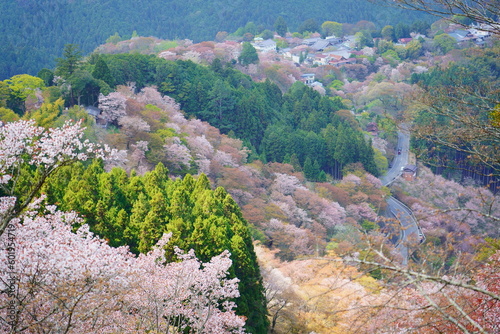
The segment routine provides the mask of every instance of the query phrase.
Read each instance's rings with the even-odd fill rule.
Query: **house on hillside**
[[[491,36],[491,31],[494,31],[494,27],[487,25],[481,24],[483,25],[472,25],[468,30],[471,34],[479,38],[487,38]]]
[[[348,64],[353,64],[357,63],[357,58],[350,58],[346,59],[342,59],[337,61],[338,60],[330,60],[329,64],[336,67],[341,67]]]
[[[315,51],[323,51],[328,47],[331,45],[329,41],[321,39],[311,45],[311,49]]]
[[[276,52],[276,43],[274,40],[270,39],[266,40],[264,40],[258,41],[251,43],[258,52],[266,53],[269,52]]]
[[[342,50],[338,50],[329,52],[328,55],[333,58],[334,57],[338,57],[339,56],[343,58],[344,59],[348,59],[350,58],[353,51],[344,49]],[[339,59],[337,58],[337,60],[341,60],[343,59]]]
[[[378,126],[376,122],[371,122],[366,125],[366,131],[370,133],[373,136],[378,136],[378,132],[379,132]]]
[[[311,46],[318,42],[322,40],[320,37],[314,37],[316,38],[311,38],[303,39],[302,44],[304,45]]]
[[[330,45],[338,45],[342,43],[344,41],[340,38],[335,36],[329,36],[324,39],[330,43]]]
[[[469,32],[465,30],[456,30],[454,31],[449,33],[448,35],[454,38],[458,44],[459,43],[470,39]]]
[[[304,45],[300,45],[292,49],[283,49],[282,52],[283,57],[284,57],[291,60],[296,63],[300,63],[301,57],[305,57],[307,55],[308,51],[308,47]]]
[[[399,38],[398,41],[398,43],[402,45],[406,45],[407,44],[413,40],[413,38]]]
[[[319,53],[319,54],[314,55],[313,64],[320,65],[327,65],[329,60],[329,58],[327,55]]]
[[[353,49],[356,47],[356,38],[354,35],[344,36],[344,41],[342,45],[346,47],[346,48]]]
[[[409,164],[402,168],[402,177],[407,181],[414,181],[417,175],[417,167],[418,166]]]
[[[315,80],[315,75],[316,74],[312,73],[301,74],[300,81],[301,81],[307,85],[312,85]]]
[[[92,106],[85,106],[84,108],[87,113],[92,116],[96,119],[100,115],[101,111],[99,108]]]
[[[108,126],[108,122],[103,118],[101,116],[101,111],[99,108],[92,106],[84,106],[85,111],[90,115],[93,116],[96,122],[96,125],[100,127],[105,128]]]

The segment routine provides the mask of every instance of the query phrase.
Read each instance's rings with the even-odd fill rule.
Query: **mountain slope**
[[[338,0],[326,2],[315,0],[310,1],[306,4],[302,1],[259,0],[237,1],[222,0],[212,1],[193,0],[180,2],[175,0],[87,0],[81,1],[59,0],[5,0],[0,3],[0,11],[2,18],[0,22],[0,50],[2,54],[0,61],[0,79],[4,79],[16,74],[23,73],[35,74],[42,67],[53,67],[55,58],[59,56],[64,45],[68,43],[78,44],[84,52],[90,52],[117,31],[121,36],[130,36],[134,31],[143,36],[154,36],[165,39],[186,38],[196,41],[213,40],[218,30],[231,32],[251,21],[260,26],[271,29],[278,16],[283,16],[290,30],[295,31],[300,24],[308,19],[313,18],[319,23],[329,20],[345,23],[352,23],[362,20],[372,21],[380,27],[386,24],[395,24],[399,22],[412,22],[418,17],[422,17],[422,13],[404,12],[373,4],[367,1]]]

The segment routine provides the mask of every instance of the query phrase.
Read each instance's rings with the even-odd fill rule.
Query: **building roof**
[[[101,110],[96,107],[92,106],[85,106],[84,108],[87,112],[88,114],[93,116],[96,117],[101,113]]]
[[[405,166],[403,170],[405,172],[410,172],[415,173],[417,170],[417,166],[415,165],[409,164]]]
[[[448,35],[452,37],[458,42],[465,40],[469,32],[464,30],[456,30],[454,31],[449,33]]]
[[[346,59],[347,59],[351,57],[352,52],[348,50],[336,50],[338,51],[333,51],[328,53],[329,55],[333,57],[334,56],[340,56]]]
[[[313,45],[320,40],[322,39],[318,37],[319,38],[311,38],[305,39],[301,42],[304,44],[309,46]]]
[[[311,48],[317,51],[319,51],[323,50],[329,46],[330,44],[330,42],[326,40],[317,40],[311,47]]]
[[[403,44],[406,44],[412,41],[414,39],[412,38],[400,38],[398,41]]]

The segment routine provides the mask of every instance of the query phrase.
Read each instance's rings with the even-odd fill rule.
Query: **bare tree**
[[[463,19],[469,19],[479,25],[484,30],[496,35],[500,35],[500,26],[497,21],[500,16],[500,1],[496,0],[371,0],[376,3],[384,3],[391,6],[395,6],[406,9],[425,12],[435,16],[463,26],[467,24]]]

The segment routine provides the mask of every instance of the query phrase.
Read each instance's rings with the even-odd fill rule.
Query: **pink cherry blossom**
[[[134,257],[126,247],[112,248],[103,240],[93,235],[86,224],[81,226],[76,233],[72,233],[72,224],[80,224],[81,220],[75,213],[59,212],[52,206],[47,206],[48,211],[42,214],[35,207],[20,218],[11,222],[11,234],[0,236],[0,291],[7,291],[0,295],[1,305],[12,305],[13,313],[4,308],[0,309],[0,332],[109,333],[182,332],[188,325],[193,333],[243,333],[244,320],[234,313],[235,304],[231,300],[238,297],[238,279],[226,279],[231,262],[227,251],[204,264],[197,260],[192,250],[185,254],[177,249],[180,262],[164,264],[163,247],[168,241],[170,235],[165,235],[149,254]]]
[[[34,120],[0,123],[0,185],[3,189],[3,193],[7,195],[13,194],[14,187],[22,167],[28,165],[34,166],[39,171],[39,177],[31,186],[31,190],[27,192],[23,202],[19,203],[16,213],[12,208],[14,200],[10,197],[0,200],[2,207],[2,215],[0,215],[0,235],[3,233],[9,221],[14,218],[29,204],[47,177],[61,166],[67,165],[75,161],[83,161],[93,158],[105,158],[110,160],[121,159],[121,153],[105,145],[101,146],[82,139],[84,131],[80,122],[72,123],[67,121],[61,128],[45,128],[36,126]],[[10,209],[6,209],[6,205],[10,205]]]

